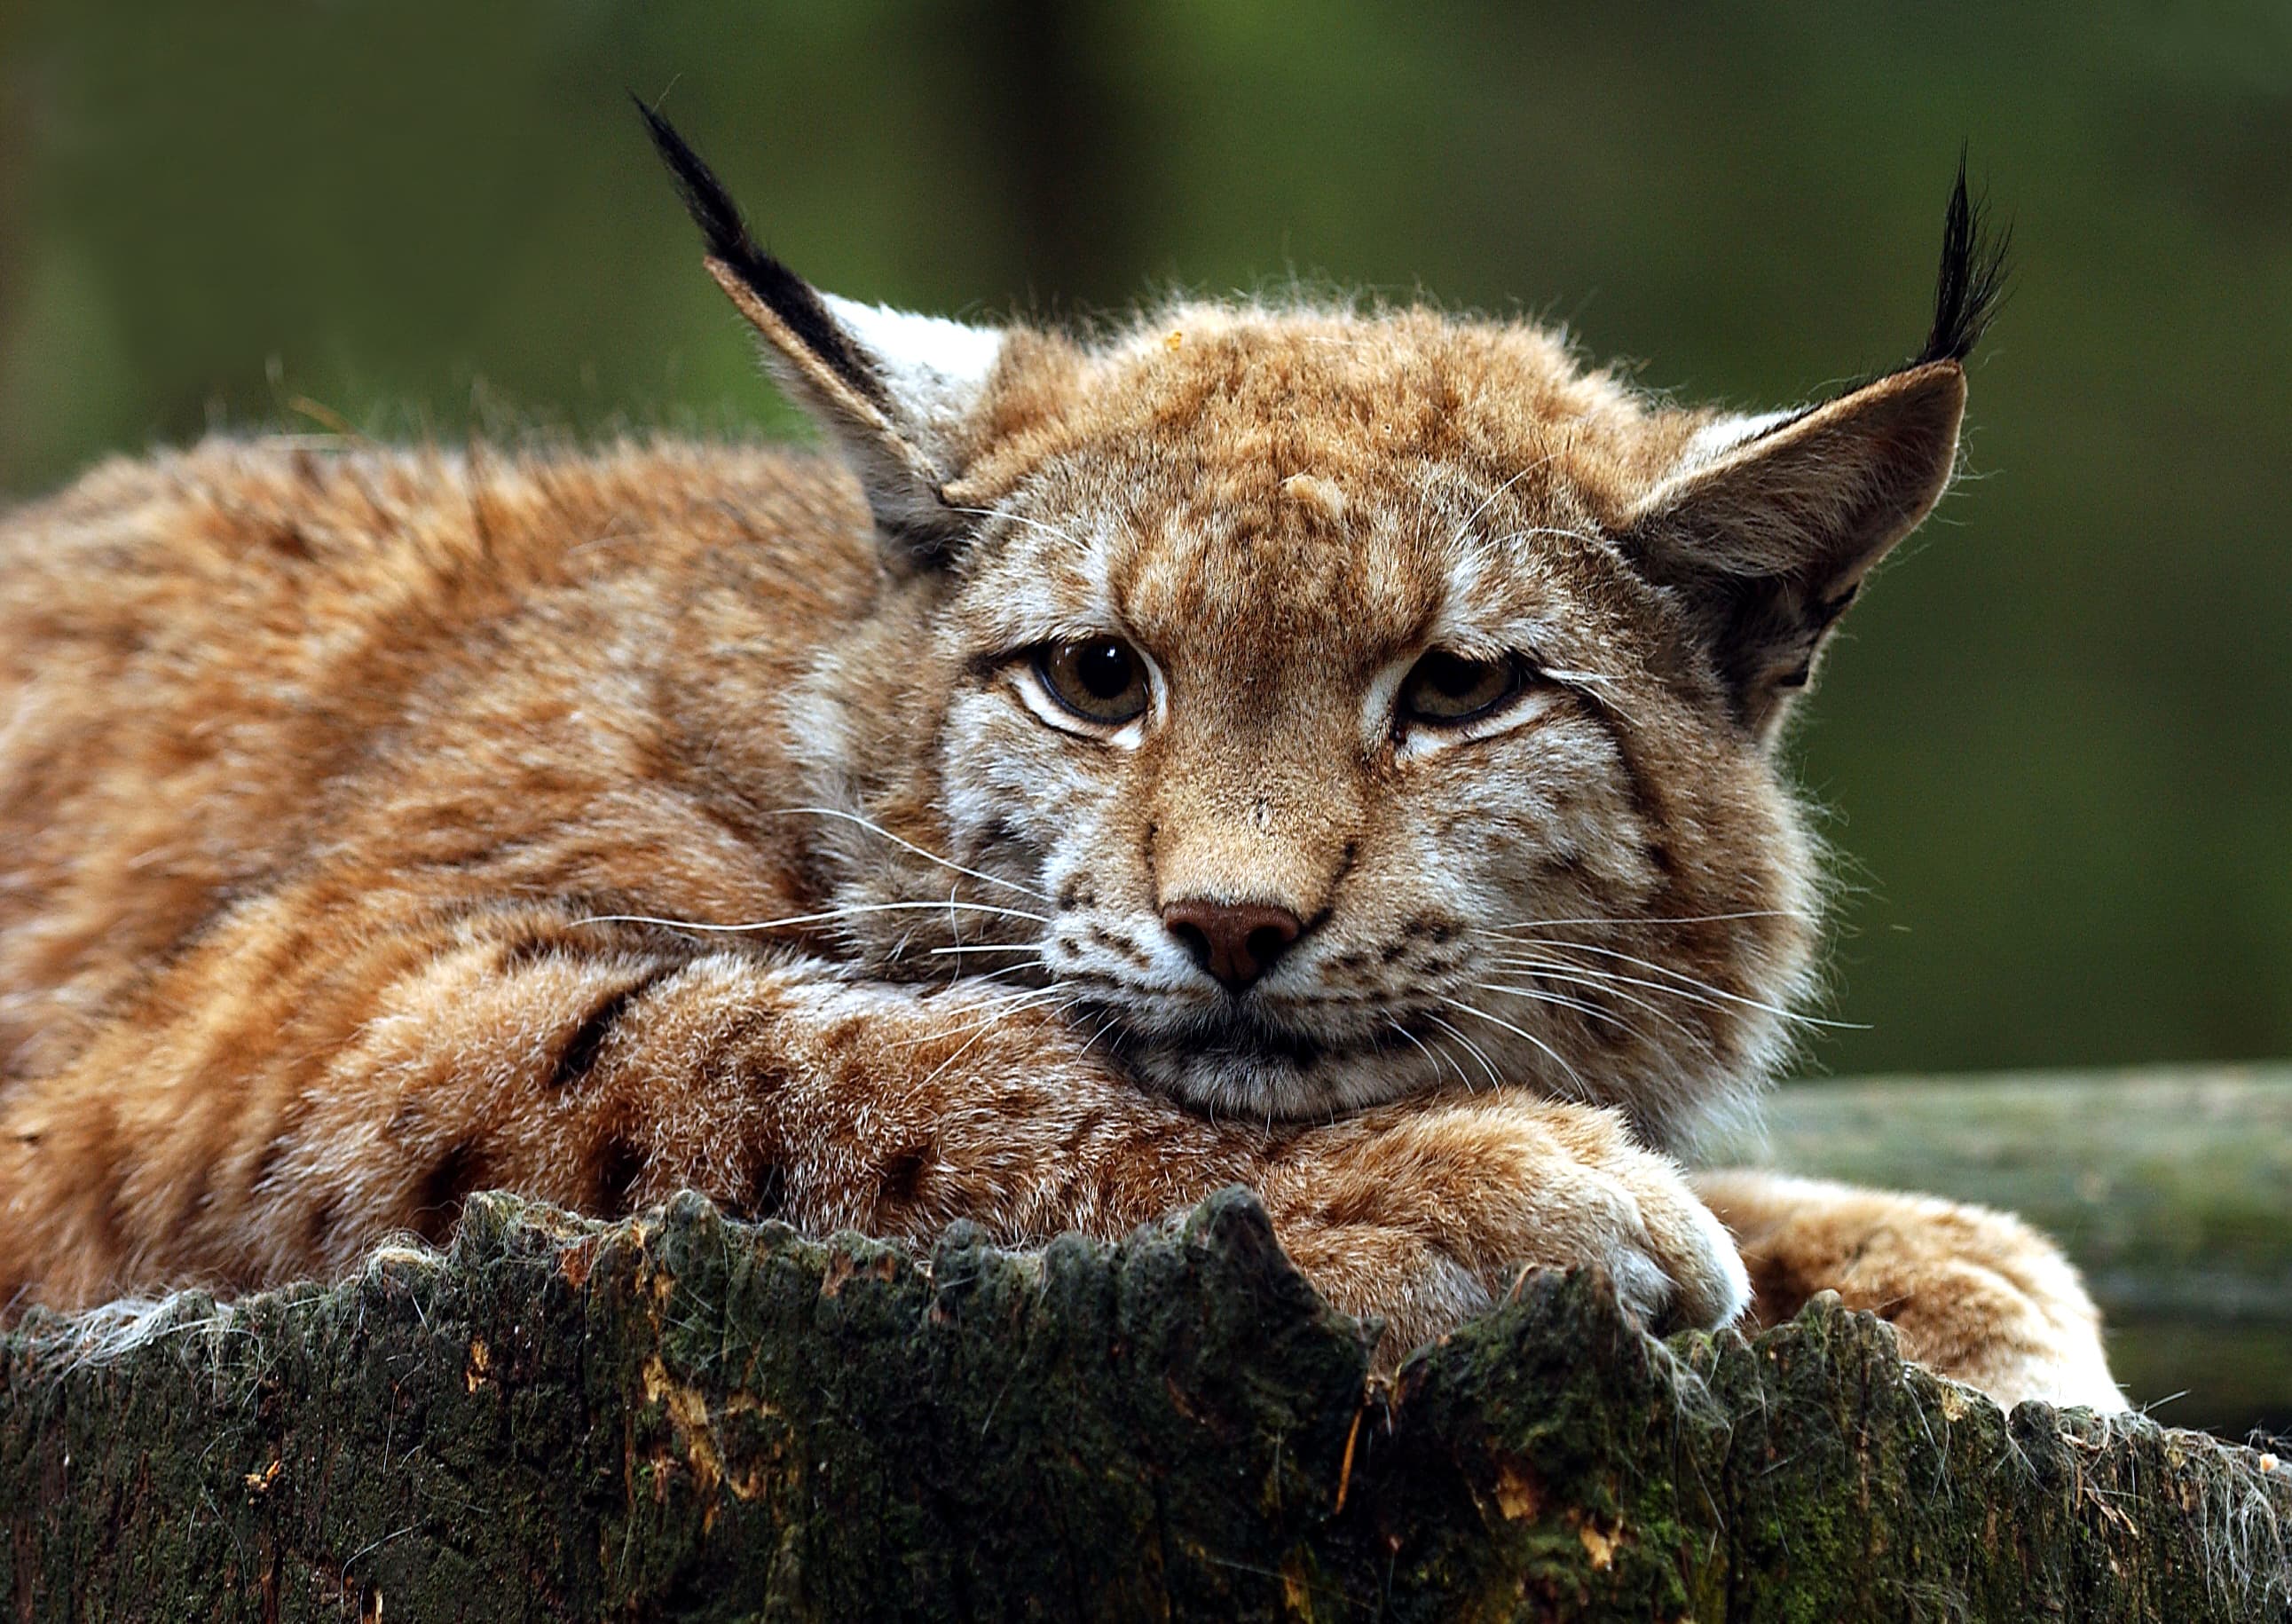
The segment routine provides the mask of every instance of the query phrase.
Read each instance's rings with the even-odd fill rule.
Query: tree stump
[[[1772,1332],[1651,1339],[1623,1318],[1599,1277],[1529,1274],[1500,1310],[1412,1358],[1392,1385],[1370,1381],[1365,1330],[1323,1304],[1279,1253],[1261,1208],[1237,1191],[1116,1247],[1063,1238],[1038,1254],[1006,1254],[958,1232],[925,1260],[853,1235],[821,1241],[729,1221],[696,1196],[618,1224],[593,1224],[501,1196],[474,1200],[449,1253],[387,1248],[346,1283],[70,1318],[36,1313],[0,1344],[0,1595],[22,1619],[998,1619],[2165,1620],[2175,1623],[2291,1617],[2292,1470],[2268,1456],[2149,1422],[2023,1405],[2011,1414],[1899,1360],[1888,1328],[1825,1300]]]

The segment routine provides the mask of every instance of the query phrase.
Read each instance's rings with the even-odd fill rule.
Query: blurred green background
[[[1787,404],[1905,356],[1922,337],[1947,185],[1962,141],[2016,234],[2015,294],[1974,370],[1969,480],[1856,610],[1793,749],[1844,863],[1836,1033],[1813,1056],[1830,1071],[2083,1065],[2292,1054],[2292,8],[1812,4],[1630,8],[1353,3],[642,4],[592,0],[85,6],[20,0],[0,17],[0,495],[36,493],[106,452],[271,423],[456,439],[477,427],[787,429],[622,97],[625,86],[663,105],[727,175],[776,250],[834,290],[946,312],[1087,312],[1180,286],[1212,291],[1306,279],[1550,317],[1656,387],[1747,405]]]

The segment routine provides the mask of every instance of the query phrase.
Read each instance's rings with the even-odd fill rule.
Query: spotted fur
[[[1601,1264],[1650,1319],[1721,1324],[1750,1297],[1743,1261],[1667,1152],[1749,1096],[1788,1049],[1817,947],[1815,857],[1771,745],[1844,602],[1948,481],[1965,385],[1958,355],[1927,360],[1805,413],[1748,421],[1649,401],[1532,326],[1402,311],[1182,303],[1094,343],[1033,327],[968,328],[823,297],[761,253],[700,161],[655,121],[726,289],[837,455],[670,443],[547,455],[327,450],[251,440],[107,465],[0,528],[0,1293],[67,1305],[190,1281],[231,1289],[343,1268],[389,1232],[441,1236],[472,1191],[496,1184],[607,1215],[691,1185],[745,1214],[925,1240],[959,1216],[1015,1245],[1150,1223],[1231,1181],[1256,1188],[1290,1251],[1337,1304],[1388,1318],[1387,1358],[1486,1305],[1523,1264]],[[1042,684],[1040,650],[1117,635],[1148,671],[1151,702],[1119,728],[1080,729]],[[1296,939],[1247,987],[1221,983],[1172,922],[1179,903],[1294,919]],[[1416,662],[1440,650],[1517,673],[1517,692],[1485,717],[1432,727],[1399,704]]]

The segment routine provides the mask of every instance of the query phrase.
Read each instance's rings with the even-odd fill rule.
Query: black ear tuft
[[[1962,149],[1954,190],[1948,206],[1933,325],[1924,350],[1913,364],[1965,360],[1981,338],[2002,302],[2008,277],[2007,261],[2012,234],[2010,226],[1992,236],[1988,223],[1986,203],[1969,198],[1965,154]]]
[[[730,269],[801,343],[864,399],[880,408],[889,409],[890,397],[874,366],[854,346],[811,286],[756,245],[731,197],[709,167],[665,118],[630,93],[690,216],[702,233],[707,254]]]
[[[670,171],[680,195],[690,216],[701,230],[709,254],[744,271],[751,263],[768,258],[755,246],[736,205],[714,174],[666,119],[630,92],[630,99],[644,120],[656,150]]]

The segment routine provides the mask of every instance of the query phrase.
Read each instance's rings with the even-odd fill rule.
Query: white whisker
[[[1469,513],[1450,538],[1449,545],[1453,546],[1463,541],[1470,532],[1473,523],[1513,488],[1530,474],[1549,465],[1559,456],[1556,451],[1523,467],[1497,487]]]
[[[1427,1014],[1426,1017],[1453,1035],[1457,1039],[1480,1063],[1492,1087],[1502,1087],[1501,1079],[1487,1054],[1459,1029],[1443,1018]],[[1467,1090],[1472,1092],[1470,1084],[1467,1080]]]
[[[1796,909],[1759,909],[1697,916],[1650,917],[1592,917],[1529,919],[1505,925],[1482,927],[1482,933],[1504,933],[1559,926],[1610,926],[1626,927],[1648,925],[1672,925],[1727,922],[1760,918],[1795,918],[1812,925],[1812,917]]]
[[[1069,531],[1056,526],[1003,509],[948,505],[952,511],[981,517],[992,521],[1001,521],[1020,525],[1045,533],[1085,551],[1089,550],[1090,543]]]
[[[1473,1088],[1469,1077],[1452,1054],[1449,1054],[1445,1046],[1441,1045],[1436,1037],[1433,1047],[1428,1048],[1427,1052],[1433,1054],[1437,1062],[1445,1064],[1457,1075],[1460,1082],[1471,1093]],[[1420,1040],[1419,1047],[1426,1047],[1424,1044]],[[1456,1029],[1449,1027],[1449,1030],[1453,1032]]]
[[[1013,975],[1024,974],[1039,966],[1023,963],[981,974],[972,974],[957,971],[962,980],[967,986],[980,986],[997,982]]]
[[[1596,985],[1636,987],[1662,993],[1701,1007],[1723,1010],[1725,1006],[1716,1000],[1689,989],[1587,966],[1566,965],[1565,969]],[[1520,957],[1499,957],[1496,962],[1509,968],[1532,974],[1543,974],[1562,967],[1545,961]]]
[[[1420,1050],[1433,1065],[1436,1079],[1441,1062],[1421,1039],[1397,1021],[1388,1019],[1386,1024],[1389,1029],[1406,1038]]]
[[[979,1043],[989,1030],[1010,1015],[1019,1013],[1021,1008],[1033,1006],[1024,1006],[1002,1011],[996,1016],[971,1030],[972,1034],[924,1079],[918,1088],[927,1087],[966,1053]]]
[[[1048,988],[1030,988],[989,1001],[986,1014],[981,1018],[967,1023],[948,1028],[936,1028],[903,1042],[898,1046],[911,1048],[931,1041],[971,1033],[981,1032],[1028,1007],[1048,1003],[1059,996],[1065,989],[1055,985]]]
[[[1496,539],[1499,544],[1541,536],[1555,536],[1573,539],[1596,546],[1607,545],[1602,537],[1594,534],[1564,527],[1552,526],[1534,526],[1509,533]]]
[[[1476,982],[1468,984],[1479,990],[1494,990],[1527,998],[1567,1008],[1618,1025],[1623,1024],[1612,1012],[1596,1004],[1537,986]]]
[[[1648,1000],[1621,989],[1611,973],[1578,973],[1582,967],[1522,958],[1501,958],[1496,962],[1512,973],[1529,974],[1539,981],[1555,981],[1603,992],[1642,1009],[1698,1043],[1708,1045],[1707,1036],[1680,1021],[1675,1015]]]
[[[729,924],[717,924],[634,914],[590,916],[568,922],[574,925],[630,923],[711,933],[737,933],[768,931],[835,921],[862,915],[913,910],[938,911],[948,907],[1048,925],[1053,921],[1046,916],[982,903],[945,903],[932,901],[858,904],[771,920]]]
[[[1092,1047],[1102,1041],[1108,1032],[1115,1029],[1120,1023],[1118,1015],[1110,1013],[1102,1017],[1085,1040],[1085,1047]]]
[[[1560,1066],[1576,1084],[1579,1092],[1586,1089],[1584,1080],[1558,1052],[1540,1039],[1509,1022],[1464,1002],[1436,994],[1441,1002],[1500,1026],[1528,1041]]]
[[[1562,940],[1527,938],[1530,945],[1570,951],[1588,952],[1633,964],[1671,978],[1715,998],[1766,1013],[1788,1021],[1842,1030],[1868,1030],[1856,1023],[1841,1022],[1798,1014],[1787,1009],[1729,991],[1665,965],[1602,947]]]
[[[1479,990],[1490,990],[1569,1009],[1614,1026],[1647,1042],[1646,1035],[1609,1010],[1592,1003],[1541,989],[1482,982],[1470,983]]]
[[[932,852],[893,833],[860,815],[836,808],[815,806],[777,808],[766,815],[807,815],[841,820],[889,841],[918,856],[956,873],[991,885],[1013,890],[1042,900],[1050,901],[1049,894],[1040,889],[968,868]]]

